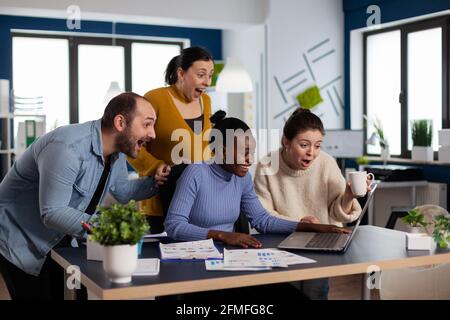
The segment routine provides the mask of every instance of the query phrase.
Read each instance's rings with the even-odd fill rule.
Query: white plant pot
[[[430,147],[425,147],[413,146],[412,151],[412,160],[417,161],[433,161],[434,158],[433,149],[430,145]]]
[[[137,266],[138,258],[138,250],[137,245],[127,245],[105,246],[104,249],[103,268],[105,272],[111,281],[115,283],[127,283],[131,281],[132,274],[136,270]]]
[[[385,147],[381,147],[381,151],[380,155],[384,162],[385,161],[386,161],[390,159],[390,151],[389,146]]]

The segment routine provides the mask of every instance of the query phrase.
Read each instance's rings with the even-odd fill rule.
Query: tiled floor
[[[348,276],[332,278],[330,280],[330,288],[329,299],[334,300],[359,300],[361,296],[361,275],[351,275],[353,276]],[[9,300],[10,298],[3,280],[0,275],[0,300]],[[372,299],[379,299],[379,295],[376,289],[372,294]]]

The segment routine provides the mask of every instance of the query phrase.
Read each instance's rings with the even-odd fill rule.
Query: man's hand
[[[317,217],[313,216],[306,216],[302,218],[301,218],[300,222],[303,223],[309,223],[320,224],[320,220]]]
[[[349,228],[338,227],[334,225],[320,224],[305,223],[299,222],[298,226],[297,227],[297,231],[304,232],[308,232],[329,233],[342,233],[349,234],[352,232]]]
[[[170,166],[165,164],[162,164],[158,166],[155,173],[155,179],[158,185],[163,185],[167,180],[167,176],[170,174],[171,168]]]
[[[236,246],[240,246],[244,248],[250,248],[248,247],[257,248],[261,248],[262,244],[255,238],[247,234],[234,232],[229,232],[210,230],[208,233],[208,238],[213,238],[214,240],[218,240],[223,242],[226,244]]]

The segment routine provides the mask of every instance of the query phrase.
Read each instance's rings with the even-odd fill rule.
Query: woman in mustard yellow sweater
[[[155,110],[157,118],[155,126],[156,139],[142,149],[136,159],[127,158],[129,162],[141,176],[158,175],[167,176],[171,170],[171,166],[183,163],[191,163],[210,159],[210,154],[207,150],[208,146],[208,139],[203,139],[204,133],[211,128],[210,118],[211,114],[211,104],[210,97],[205,93],[205,89],[210,85],[214,69],[214,64],[211,54],[203,48],[197,47],[191,47],[182,50],[180,54],[171,59],[166,69],[165,81],[169,86],[155,89],[148,92],[144,96],[152,105]],[[162,231],[163,215],[163,210],[160,197],[158,196],[142,202],[142,209],[148,214],[153,233]],[[177,171],[177,167],[173,167],[173,171]]]

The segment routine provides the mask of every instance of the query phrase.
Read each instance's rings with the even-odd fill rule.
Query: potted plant
[[[357,158],[355,159],[357,160],[355,160],[358,165],[366,165],[370,164],[370,162],[368,156],[364,155],[362,156],[361,156]]]
[[[390,157],[390,152],[389,143],[386,137],[385,136],[384,130],[380,119],[379,118],[375,118],[375,120],[370,120],[365,114],[364,116],[365,120],[370,124],[372,125],[375,130],[371,136],[366,143],[373,145],[377,144],[376,143],[376,140],[378,140],[381,151],[380,152],[380,156],[383,160],[384,165],[386,165],[387,161]]]
[[[443,215],[439,215],[434,218],[434,229],[432,234],[433,238],[438,246],[442,248],[448,248],[448,244],[450,241],[450,220],[447,216]]]
[[[132,274],[137,267],[138,251],[137,245],[140,240],[149,230],[149,226],[142,212],[138,209],[134,200],[132,200],[127,204],[114,204],[109,208],[99,207],[99,214],[92,219],[92,231],[91,240],[100,243],[104,248],[103,266],[104,270],[112,282],[119,283],[126,283],[131,281]]]
[[[432,144],[433,128],[431,120],[422,119],[412,121],[412,139],[413,143],[412,154],[412,159],[418,161],[433,161],[433,149],[431,145]]]
[[[424,231],[423,228],[427,226],[428,224],[424,219],[424,214],[420,212],[417,208],[415,208],[408,212],[408,213],[404,218],[403,216],[402,221],[407,224],[409,229],[409,233],[420,233]]]

